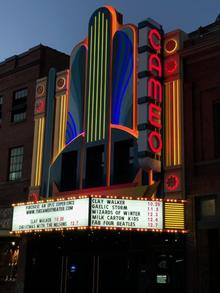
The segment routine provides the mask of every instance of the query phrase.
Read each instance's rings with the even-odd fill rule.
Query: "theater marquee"
[[[17,233],[21,233],[49,231],[57,231],[79,229],[110,229],[146,231],[163,232],[186,232],[184,229],[184,201],[177,201],[172,199],[168,200],[157,199],[151,200],[144,198],[121,197],[119,198],[112,196],[104,197],[96,195],[90,197],[84,196],[79,198],[73,197],[66,199],[60,199],[40,201],[35,203],[31,202],[19,204],[13,206],[13,211],[12,232]]]

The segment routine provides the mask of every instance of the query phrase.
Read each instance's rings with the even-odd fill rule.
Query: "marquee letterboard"
[[[163,229],[163,202],[159,201],[141,200],[114,199],[107,198],[91,198],[91,213],[90,220],[91,226],[104,227],[128,228],[132,228],[136,229],[140,228],[147,229]]]
[[[66,228],[85,226],[88,226],[89,198],[83,198],[85,199],[80,199],[57,201],[18,206],[14,207],[12,227],[12,231],[38,230]]]

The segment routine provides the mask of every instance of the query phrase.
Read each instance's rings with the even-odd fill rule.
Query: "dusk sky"
[[[83,0],[0,0],[1,6],[1,21],[0,32],[1,38],[0,57],[0,61],[17,54],[19,54],[41,43],[66,53],[69,54],[74,46],[83,39],[87,34],[88,21],[92,13],[98,8],[105,5],[111,5],[124,15],[124,23],[137,23],[149,17],[153,18],[158,22],[162,24],[165,32],[180,28],[186,32],[190,32],[196,29],[200,26],[204,26],[215,21],[218,14],[220,14],[220,0],[185,0],[181,1],[175,0],[111,0],[107,1]]]

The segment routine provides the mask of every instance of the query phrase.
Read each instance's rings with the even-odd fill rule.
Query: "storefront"
[[[90,232],[65,233],[61,235],[54,234],[50,235],[32,236],[28,243],[28,253],[25,292],[59,292],[90,293],[97,292],[101,293],[120,292],[135,292],[139,293],[144,292],[184,292],[184,239],[183,235],[167,234],[158,235],[154,233],[147,234],[141,233],[100,231]]]
[[[73,197],[65,200],[61,198],[55,200],[41,201],[35,203],[31,202],[14,206],[14,211],[12,228],[15,234],[21,234],[21,237],[27,238],[27,250],[25,292],[49,292],[74,292],[78,293],[95,292],[135,292],[184,292],[183,280],[184,264],[184,234],[188,231],[184,230],[184,201],[164,200],[148,200],[143,198],[133,199],[125,197],[118,198],[109,196],[105,197],[95,196],[87,197],[83,196],[79,198]]]

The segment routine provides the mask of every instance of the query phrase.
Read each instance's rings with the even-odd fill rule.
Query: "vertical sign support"
[[[162,133],[163,125],[163,80],[162,55],[163,51],[162,49],[163,33],[162,26],[151,19],[146,20],[138,24],[139,35],[138,56],[138,129],[139,133],[138,144],[138,154],[140,167],[145,171],[149,173],[161,173],[161,162],[163,150],[163,137]]]

